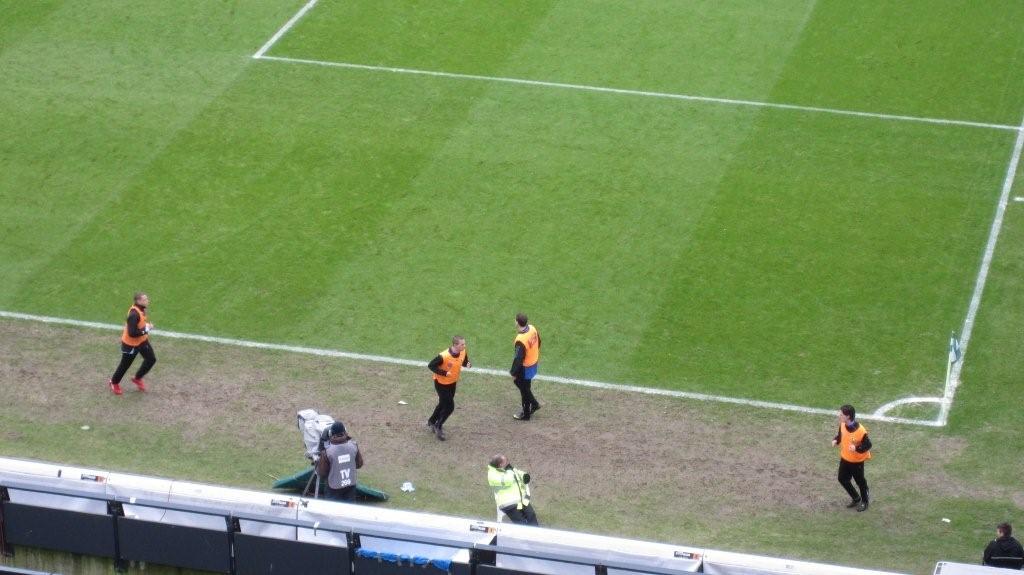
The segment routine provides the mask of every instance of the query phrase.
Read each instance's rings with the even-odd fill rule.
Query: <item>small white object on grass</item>
[[[401,400],[397,403],[400,405],[408,405],[407,401]]]
[[[84,425],[80,427],[80,429],[86,431],[90,430],[90,426],[88,425]]]
[[[415,487],[413,485],[410,481],[407,481],[403,483],[401,487],[401,491],[406,492],[411,492],[415,491]]]
[[[941,518],[942,522],[946,523],[950,523],[952,521],[948,518]]]

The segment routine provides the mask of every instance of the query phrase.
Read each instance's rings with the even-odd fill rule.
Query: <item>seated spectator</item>
[[[1021,569],[1024,565],[1024,549],[1019,541],[1012,537],[1012,527],[1008,522],[997,525],[997,538],[988,544],[983,555],[983,565],[1009,569]]]

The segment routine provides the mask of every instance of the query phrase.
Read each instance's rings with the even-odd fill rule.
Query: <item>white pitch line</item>
[[[370,65],[275,56],[266,56],[258,53],[254,58],[264,60],[352,69],[481,81],[485,81],[543,87],[666,99],[789,110],[898,121],[1004,130],[1018,130],[1017,126],[981,122],[878,113],[758,101],[626,89],[495,76],[464,74],[439,71]]]
[[[906,397],[887,403],[875,410],[873,415],[878,416],[883,416],[891,410],[899,406],[926,403],[931,403],[942,404],[945,398],[937,397]]]
[[[708,402],[726,403],[746,406],[811,414],[835,416],[836,409],[815,408],[756,400],[618,384],[566,377],[538,375],[535,380],[594,388],[613,391],[679,398]],[[393,357],[349,352],[328,349],[259,342],[154,329],[153,334],[160,337],[197,341],[242,347],[278,351],[416,367],[425,367],[427,362]],[[0,318],[16,319],[36,322],[115,331],[122,331],[122,325],[45,316],[6,311],[0,311]],[[940,426],[935,421],[868,415],[863,415],[860,419],[928,426]],[[508,377],[508,371],[473,367],[464,371],[490,375]]]
[[[954,364],[944,391],[942,404],[938,421],[942,425],[947,424],[949,414],[959,382],[960,376],[971,338],[976,317],[1003,222],[1006,209],[1024,146],[1024,119],[1018,129],[1018,133],[1003,183],[1000,198],[985,249],[982,262],[977,276],[968,311],[961,330],[961,346],[962,354],[960,360]]]
[[[315,6],[318,0],[310,0],[268,40],[251,58],[258,59],[262,58],[267,51],[286,33],[311,9]]]
[[[1016,202],[1024,202],[1024,197],[1015,197],[1014,200]]]

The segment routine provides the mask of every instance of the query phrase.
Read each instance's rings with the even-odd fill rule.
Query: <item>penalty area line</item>
[[[252,58],[257,59],[262,58],[267,51],[285,34],[310,10],[317,4],[318,0],[310,0],[274,34],[257,52],[253,54]]]
[[[729,404],[809,414],[835,416],[837,409],[817,408],[749,399],[620,384],[557,376],[539,375],[534,380],[627,393],[632,393]],[[265,350],[270,350],[319,356],[424,368],[427,362],[387,356],[349,352],[329,349],[261,342],[171,331],[154,330],[152,335],[160,337],[202,342]],[[0,318],[13,319],[43,323],[112,331],[123,330],[123,325],[37,315],[0,310]],[[944,424],[935,421],[873,415],[862,415],[861,419],[886,422],[936,427]],[[509,377],[508,371],[475,367],[464,370],[468,372],[504,377]]]
[[[1017,126],[975,121],[925,117],[899,114],[880,113],[813,106],[695,95],[640,90],[496,76],[455,73],[442,71],[319,60],[265,55],[307,12],[317,4],[318,0],[310,0],[295,14],[253,55],[252,59],[390,73],[429,76],[465,80],[483,81],[541,87],[613,94],[762,108],[777,109],[896,121],[1000,130],[1019,130]]]
[[[1018,130],[1016,126],[974,121],[892,114],[749,100],[641,90],[507,77],[447,72],[443,71],[363,64],[278,56],[266,56],[261,51],[254,55],[254,59],[279,62],[375,72],[436,77],[461,80],[489,82],[557,89],[663,99],[735,106],[785,110],[891,121],[923,123],[927,124],[1013,131]]]

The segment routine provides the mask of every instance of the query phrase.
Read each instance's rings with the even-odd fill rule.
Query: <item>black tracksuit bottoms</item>
[[[520,524],[537,526],[539,525],[538,520],[532,505],[527,505],[521,510],[517,509],[515,504],[501,509],[509,518],[513,523]]]
[[[860,501],[869,502],[868,489],[868,485],[865,478],[864,467],[864,462],[854,463],[841,459],[838,470],[838,481],[848,493],[853,501]],[[851,479],[855,481],[860,490],[860,494],[854,489]]]
[[[532,379],[524,379],[521,377],[514,377],[514,383],[519,390],[521,395],[521,401],[524,419],[529,419],[530,415],[540,406],[532,391]]]
[[[133,362],[139,354],[145,359],[134,377],[141,379],[147,374],[156,362],[156,357],[150,342],[147,340],[140,345],[133,347],[122,342],[121,346],[122,356],[119,364],[111,379],[113,383],[119,384]]]
[[[435,379],[434,384],[438,397],[438,404],[427,422],[433,425],[442,426],[453,412],[455,408],[454,398],[456,391],[457,382],[452,384],[446,385],[440,384]]]

